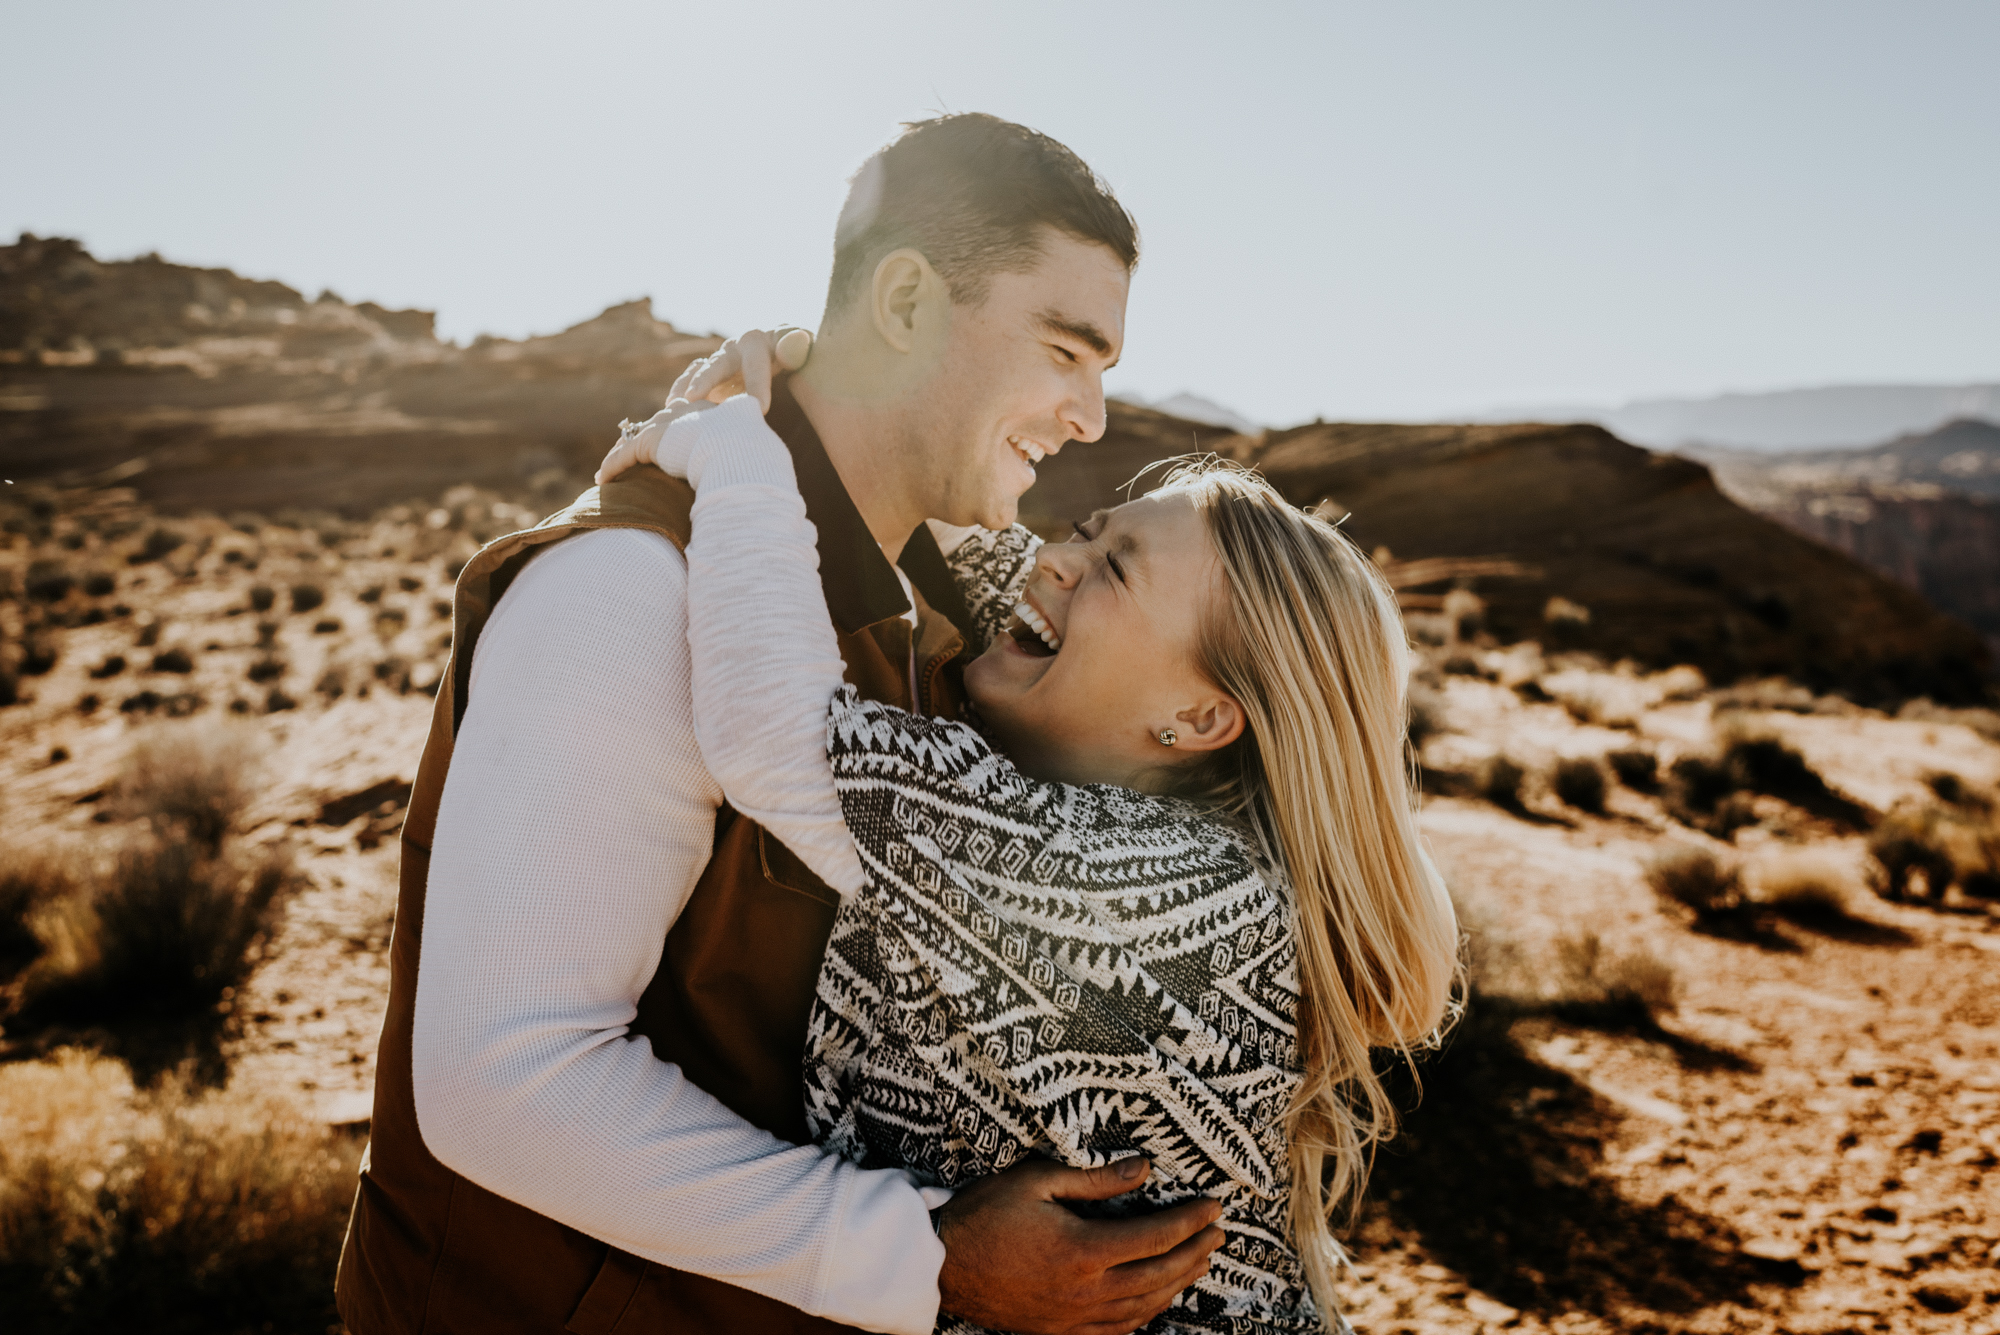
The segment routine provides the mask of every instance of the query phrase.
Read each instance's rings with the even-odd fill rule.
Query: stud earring
[[[1178,739],[1176,731],[1172,729],[1164,729],[1158,735],[1158,740],[1162,746],[1172,747],[1177,743]]]

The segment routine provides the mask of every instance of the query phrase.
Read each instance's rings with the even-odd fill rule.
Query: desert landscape
[[[1493,1332],[2000,1332],[2000,699],[1984,614],[1804,522],[1769,517],[1861,485],[1820,460],[1811,496],[1628,444],[1598,426],[1310,424],[1248,435],[1116,403],[1108,437],[1048,461],[1022,518],[1053,534],[1156,460],[1199,449],[1257,464],[1297,503],[1330,505],[1397,586],[1420,657],[1410,723],[1427,837],[1462,909],[1472,983],[1464,1018],[1402,1081],[1405,1131],[1377,1160],[1368,1202],[1350,1227],[1349,1317],[1367,1335]],[[547,338],[441,343],[427,311],[392,311],[157,259],[99,262],[73,241],[23,237],[0,260],[0,1020],[0,1304],[9,1330],[336,1331],[331,1275],[366,1134],[395,900],[398,827],[450,646],[452,579],[482,542],[533,523],[581,490],[621,417],[650,411],[686,362],[718,346],[631,303]],[[1988,458],[1957,437],[1897,457]]]

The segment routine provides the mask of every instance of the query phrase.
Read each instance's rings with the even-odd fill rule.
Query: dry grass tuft
[[[199,1013],[213,1009],[248,978],[295,876],[287,849],[223,857],[183,842],[139,840],[121,852],[113,868],[88,894],[72,893],[43,906],[34,925],[45,952],[23,979],[23,1009],[32,1019],[111,1023],[126,1017]]]
[[[1431,737],[1448,730],[1443,699],[1440,693],[1430,686],[1414,682],[1409,689],[1407,735],[1410,746],[1420,753],[1425,742]]]
[[[196,725],[162,725],[143,732],[130,751],[119,784],[122,804],[131,814],[147,818],[163,836],[179,835],[211,851],[218,848],[253,796],[263,754],[261,738],[243,725],[218,720]]]
[[[1817,848],[1791,848],[1763,857],[1749,869],[1753,900],[1784,916],[1806,921],[1836,921],[1849,917],[1853,873],[1846,860],[1833,850]]]
[[[359,1161],[359,1142],[311,1121],[292,1106],[231,1093],[195,1096],[183,1080],[169,1080],[152,1094],[137,1094],[117,1063],[71,1049],[48,1061],[0,1066],[0,1291],[10,1295],[7,1328],[22,1335],[125,1329],[165,1332],[265,1329],[326,1329],[336,1324],[330,1285]]]
[[[1597,760],[1585,757],[1571,757],[1559,760],[1554,767],[1551,782],[1558,797],[1568,805],[1593,814],[1604,814],[1608,785],[1603,767]]]
[[[1659,785],[1658,757],[1655,753],[1642,747],[1627,747],[1607,753],[1607,760],[1620,782],[1634,791],[1648,793],[1655,791]]]
[[[1652,1014],[1676,1009],[1682,987],[1671,965],[1648,950],[1641,949],[1614,955],[1606,950],[1597,934],[1589,932],[1557,938],[1554,950],[1561,990],[1558,1002],[1636,1007]]]
[[[1524,767],[1510,756],[1499,754],[1490,758],[1481,766],[1477,778],[1478,792],[1487,800],[1504,808],[1513,809],[1521,806],[1521,790],[1527,774]]]
[[[1900,808],[1886,816],[1871,833],[1866,847],[1872,862],[1868,876],[1870,887],[1881,897],[1898,903],[1915,897],[1941,900],[1956,877],[1957,869],[1944,833],[1941,811],[1934,806]]]
[[[1690,910],[1698,923],[1708,925],[1727,921],[1738,914],[1744,904],[1740,871],[1703,848],[1685,846],[1659,853],[1645,865],[1647,885],[1663,900]]]

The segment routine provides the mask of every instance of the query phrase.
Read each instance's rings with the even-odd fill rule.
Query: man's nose
[[[1093,373],[1082,392],[1066,400],[1059,411],[1059,417],[1070,438],[1087,443],[1095,441],[1102,437],[1107,427],[1107,413],[1101,378]]]

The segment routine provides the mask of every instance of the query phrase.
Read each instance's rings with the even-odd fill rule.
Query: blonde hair
[[[1248,825],[1289,880],[1294,904],[1301,1003],[1297,1027],[1305,1074],[1288,1114],[1294,1239],[1321,1310],[1335,1311],[1332,1279],[1343,1258],[1328,1221],[1343,1204],[1358,1203],[1375,1145],[1394,1134],[1395,1110],[1371,1058],[1374,1048],[1392,1048],[1404,1057],[1436,1040],[1462,1005],[1455,909],[1417,831],[1411,757],[1406,744],[1410,650],[1395,598],[1372,561],[1331,524],[1289,505],[1261,476],[1213,459],[1177,462],[1158,491],[1185,493],[1203,513],[1225,577],[1229,596],[1204,617],[1195,659],[1201,673],[1243,706],[1246,727],[1239,741],[1177,772],[1177,790],[1227,809]]]

